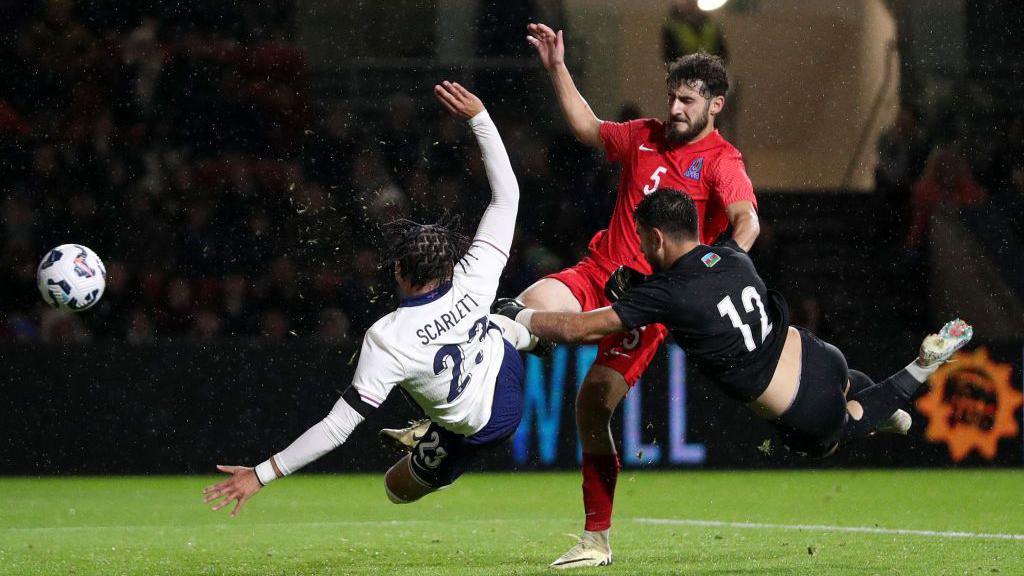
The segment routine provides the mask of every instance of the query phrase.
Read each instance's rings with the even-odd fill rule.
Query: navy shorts
[[[412,450],[411,469],[414,477],[422,484],[437,489],[452,484],[480,455],[514,435],[522,418],[524,367],[519,352],[505,340],[504,358],[496,380],[490,419],[483,428],[471,436],[465,436],[448,430],[433,422]]]

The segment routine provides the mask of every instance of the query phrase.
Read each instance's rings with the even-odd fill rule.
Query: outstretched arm
[[[648,280],[638,276],[637,272],[621,267],[610,279],[605,293],[614,301],[612,305],[584,313],[564,312],[548,312],[527,308],[517,300],[509,298],[500,299],[494,303],[493,312],[514,320],[524,326],[537,338],[562,343],[574,343],[585,342],[611,334],[634,329],[654,323],[663,323],[669,316],[673,301],[678,297],[672,293],[672,283],[663,276]]]
[[[551,78],[561,109],[577,140],[584,144],[596,148],[605,149],[600,134],[601,120],[597,118],[589,105],[579,92],[564,62],[564,43],[562,30],[556,32],[544,24],[532,23],[528,25],[527,40],[536,50],[544,66]]]
[[[527,309],[518,314],[516,320],[525,326],[538,338],[561,343],[577,343],[587,341],[625,330],[623,323],[612,307],[606,307],[584,313],[564,312],[546,312]]]
[[[402,368],[393,355],[388,352],[385,338],[371,328],[364,337],[352,384],[345,391],[325,418],[310,428],[286,448],[254,468],[239,466],[217,466],[219,471],[231,474],[230,478],[205,488],[203,492],[207,503],[212,503],[215,512],[235,501],[231,516],[236,516],[246,502],[265,485],[276,479],[294,472],[343,444],[352,432],[388,395],[393,387],[404,379]]]
[[[482,217],[472,245],[491,248],[499,258],[489,260],[500,266],[495,274],[487,264],[479,272],[493,278],[496,283],[501,270],[507,260],[514,236],[520,194],[517,180],[508,155],[496,126],[481,102],[476,96],[459,84],[446,81],[434,87],[435,94],[444,107],[454,116],[467,119],[480,147],[485,169],[491,189],[491,199]],[[471,247],[469,257],[464,260],[463,271],[468,273],[481,260]]]
[[[293,473],[343,444],[352,432],[374,408],[362,401],[353,387],[349,387],[325,418],[310,428],[286,448],[255,468],[256,473],[261,484],[265,485],[276,479]]]
[[[344,396],[350,396],[347,392],[325,418],[310,428],[286,448],[255,467],[217,465],[219,471],[231,474],[230,478],[208,487],[203,491],[206,503],[214,503],[212,508],[215,512],[235,501],[231,516],[236,516],[248,500],[264,486],[274,480],[294,472],[343,444],[357,425],[363,421],[364,416],[351,406]]]

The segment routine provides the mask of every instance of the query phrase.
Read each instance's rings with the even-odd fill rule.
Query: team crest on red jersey
[[[699,181],[704,161],[704,157],[699,157],[693,161],[684,173],[684,177],[695,181]]]

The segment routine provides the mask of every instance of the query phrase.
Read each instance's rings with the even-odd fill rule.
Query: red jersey
[[[634,218],[635,207],[644,197],[661,186],[687,192],[695,202],[698,211],[701,243],[711,244],[729,225],[725,207],[737,201],[750,201],[756,206],[756,200],[739,151],[725,140],[716,130],[699,141],[681,146],[671,147],[665,139],[663,122],[657,119],[641,119],[623,123],[603,122],[599,129],[609,161],[621,164],[622,168],[614,211],[608,228],[597,233],[589,244],[590,256],[610,272],[620,265],[627,265],[649,275],[651,270],[640,249]]]

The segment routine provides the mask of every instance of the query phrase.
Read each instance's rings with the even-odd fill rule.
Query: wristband
[[[535,312],[533,309],[525,308],[516,315],[515,321],[519,323],[525,327],[532,332],[531,323],[532,317]]]
[[[262,487],[277,479],[277,477],[270,459],[269,459],[257,465],[254,470],[257,478]]]

